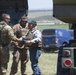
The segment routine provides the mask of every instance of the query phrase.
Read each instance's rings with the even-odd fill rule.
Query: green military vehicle
[[[58,19],[66,23],[69,23],[69,28],[74,30],[74,40],[69,40],[69,43],[64,46],[60,47],[58,57],[57,71],[57,75],[76,75],[76,0],[53,0],[53,16]]]
[[[7,13],[11,15],[11,23],[14,24],[18,22],[20,20],[21,16],[26,15],[27,17],[28,13],[28,0],[0,0],[0,21],[1,19],[2,13]]]

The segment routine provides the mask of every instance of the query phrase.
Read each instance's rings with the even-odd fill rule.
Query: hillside
[[[53,11],[51,10],[30,10],[28,14],[28,19],[30,20],[34,19],[32,20],[35,20],[40,23],[58,23],[56,24],[60,23],[64,23],[63,22],[53,17]]]

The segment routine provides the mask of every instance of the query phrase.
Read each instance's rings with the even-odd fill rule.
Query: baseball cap
[[[28,22],[28,24],[32,24],[37,25],[37,22],[34,20],[32,20]]]

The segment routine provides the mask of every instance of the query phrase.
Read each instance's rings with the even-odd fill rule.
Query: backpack
[[[1,39],[3,28],[7,25],[1,24],[0,24],[0,44],[2,39],[2,37]]]

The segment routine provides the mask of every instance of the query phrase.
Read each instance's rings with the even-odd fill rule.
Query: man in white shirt
[[[38,65],[38,60],[41,54],[41,44],[42,46],[41,41],[42,36],[41,33],[37,28],[37,22],[32,20],[32,22],[31,20],[28,24],[29,33],[26,35],[22,37],[23,42],[25,38],[26,39],[28,40],[25,40],[26,43],[29,47],[30,59],[31,63],[31,67],[33,71],[33,74],[31,75],[42,75],[41,71]],[[29,39],[26,38],[29,37]]]

